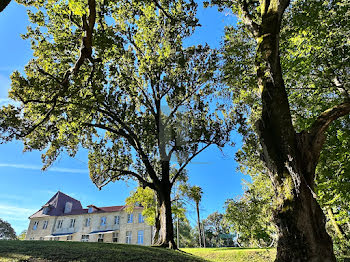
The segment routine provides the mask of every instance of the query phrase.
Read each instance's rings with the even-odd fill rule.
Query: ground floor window
[[[54,237],[54,239],[55,241],[59,241],[59,237]]]
[[[103,242],[104,236],[104,234],[99,234],[98,237],[98,242]]]
[[[89,235],[82,235],[81,240],[81,242],[88,242],[89,240]]]
[[[67,237],[67,241],[72,240],[72,236],[70,235],[68,236]]]
[[[42,237],[40,237],[39,240],[44,240],[44,238]]]
[[[144,232],[145,231],[141,230],[139,231],[138,232],[138,238],[137,243],[139,244],[143,244],[144,240]]]
[[[127,244],[131,244],[132,236],[132,232],[130,231],[126,231],[126,242]]]
[[[114,232],[113,235],[113,240],[111,241],[115,242],[118,242],[118,238],[119,234],[118,232]]]

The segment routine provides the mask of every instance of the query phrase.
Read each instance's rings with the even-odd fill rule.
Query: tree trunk
[[[315,170],[324,138],[318,139],[308,132],[296,133],[292,123],[288,98],[285,88],[280,61],[279,44],[279,37],[281,21],[284,10],[288,5],[289,1],[270,0],[272,1],[262,1],[266,4],[262,10],[261,23],[255,35],[258,46],[256,57],[256,64],[259,88],[262,92],[262,110],[261,119],[256,123],[263,151],[262,157],[266,164],[276,193],[276,210],[274,216],[279,233],[276,262],[327,262],[335,262],[332,241],[325,229],[325,217],[319,205],[313,192],[314,186]]]
[[[159,190],[157,190],[157,195],[158,207],[156,221],[156,231],[154,236],[153,245],[155,246],[164,247],[172,249],[177,249],[174,239],[174,231],[172,218],[171,201],[171,189],[170,185],[166,185],[162,184],[162,188]]]
[[[199,202],[196,202],[197,219],[198,223],[198,232],[199,236],[198,237],[199,243],[199,247],[202,247],[201,238],[202,238],[201,233],[200,221],[199,208]]]

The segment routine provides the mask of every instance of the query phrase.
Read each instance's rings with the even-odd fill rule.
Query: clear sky
[[[138,183],[132,181],[111,183],[99,191],[91,181],[89,177],[87,165],[87,152],[79,152],[74,159],[64,155],[46,172],[41,172],[41,151],[22,153],[23,145],[18,140],[7,144],[0,145],[0,218],[9,221],[18,234],[28,227],[28,216],[35,212],[59,190],[81,201],[83,206],[91,204],[98,206],[119,205],[124,204],[125,199]],[[240,145],[240,136],[233,133],[233,140],[237,143],[237,147],[225,147],[224,154],[214,147],[210,147],[195,159],[188,167],[189,180],[190,184],[202,186],[204,192],[201,207],[201,217],[203,218],[215,211],[222,211],[226,199],[234,197],[242,193],[242,181],[243,175],[236,171],[237,165],[234,160],[234,153]],[[21,39],[20,34],[25,33],[28,22],[25,8],[13,1],[0,15],[0,106],[8,103],[7,92],[10,87],[10,74],[15,70],[23,71],[25,64],[31,59],[32,55],[29,42]],[[235,18],[218,12],[215,8],[199,8],[198,16],[202,25],[187,43],[192,44],[202,44],[207,43],[213,47],[219,47],[222,40],[225,25],[236,23]],[[189,206],[188,217],[191,223],[195,223],[195,212],[194,207]]]

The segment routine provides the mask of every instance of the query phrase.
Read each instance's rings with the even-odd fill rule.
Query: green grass
[[[100,261],[117,262],[129,262],[133,261],[152,262],[204,262],[205,260],[183,252],[150,247],[123,244],[103,243],[62,242],[50,241],[0,241],[0,262],[27,261],[33,262],[35,261],[42,262],[57,261],[61,262],[66,261],[90,261],[96,262]]]
[[[188,253],[195,255],[195,256],[203,258],[208,261],[219,262],[269,262],[273,262],[276,255],[276,249],[257,249],[235,248],[183,248],[182,250]]]
[[[52,241],[0,241],[0,262],[43,262],[56,261],[60,262],[69,261],[79,261],[83,262],[88,261],[129,262],[133,261],[152,262],[206,262],[210,261],[217,262],[267,262],[272,261],[275,256],[275,249],[251,249],[229,248],[185,248],[180,251],[175,251],[159,248],[123,244],[103,243],[62,242]]]

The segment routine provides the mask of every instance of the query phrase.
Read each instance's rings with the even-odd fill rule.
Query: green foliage
[[[172,178],[177,178],[193,157],[212,144],[221,147],[228,141],[233,125],[232,121],[222,116],[229,113],[222,107],[213,107],[221,102],[214,96],[215,77],[218,59],[217,52],[206,46],[183,47],[183,39],[189,36],[198,24],[195,16],[196,4],[191,1],[162,1],[162,10],[154,2],[96,1],[96,23],[93,28],[92,57],[86,57],[76,71],[76,63],[82,55],[81,43],[87,33],[83,21],[92,12],[83,1],[56,1],[24,2],[39,8],[35,11],[27,11],[32,24],[23,38],[30,39],[35,58],[25,67],[25,76],[15,71],[12,76],[12,87],[8,95],[20,106],[8,105],[0,110],[0,129],[3,139],[22,139],[25,151],[46,150],[42,157],[45,170],[65,151],[73,158],[80,146],[89,150],[89,167],[91,179],[99,188],[112,181],[131,178],[138,179],[143,186],[152,186],[153,180],[162,179],[162,162],[173,160],[178,171]]]
[[[16,233],[15,232],[10,223],[1,219],[0,220],[0,239],[11,240],[17,239]]]
[[[128,205],[126,211],[131,213],[136,205],[141,205],[143,208],[142,214],[145,218],[145,222],[149,225],[155,225],[156,209],[156,198],[154,190],[153,190],[149,188],[144,188],[138,187],[135,191],[131,192],[129,197],[126,200],[126,205]]]
[[[248,246],[269,246],[276,237],[276,229],[274,224],[272,215],[273,211],[273,201],[274,197],[271,182],[262,175],[254,176],[252,183],[247,183],[247,189],[242,197],[236,200],[232,199],[227,200],[226,204],[225,217],[232,230],[238,234],[238,240],[241,245]]]
[[[25,240],[27,232],[27,230],[24,230],[17,236],[18,240]]]
[[[314,1],[298,0],[291,2],[290,6],[286,11],[281,28],[280,46],[281,60],[284,82],[287,89],[293,124],[297,132],[307,130],[320,113],[337,104],[349,99],[350,89],[349,82],[349,43],[350,31],[348,26],[350,17],[349,6],[349,1],[340,0],[332,1]],[[222,95],[232,97],[236,111],[242,115],[240,132],[243,136],[243,149],[238,151],[236,157],[241,166],[241,171],[254,177],[261,176],[264,181],[269,179],[263,175],[269,173],[259,157],[262,153],[254,125],[261,113],[260,95],[255,74],[255,60],[254,56],[256,45],[247,29],[242,23],[235,27],[228,27],[226,31],[225,42],[222,50],[224,59],[222,81],[229,87]],[[325,209],[331,207],[335,212],[336,221],[342,228],[344,232],[348,232],[346,222],[349,216],[349,162],[349,125],[350,117],[346,116],[334,122],[326,133],[327,139],[320,156],[316,172],[316,192],[320,204]],[[239,6],[237,1],[231,2],[221,2],[222,7],[230,8],[238,15],[242,14],[242,10]],[[253,14],[252,20],[259,23],[255,15],[258,11],[257,6],[257,1],[247,1],[249,7]],[[334,230],[330,230],[332,237],[336,238]],[[240,203],[236,201],[231,203]]]
[[[181,248],[195,247],[197,245],[196,236],[194,235],[194,231],[189,222],[187,218],[185,216],[180,218],[179,217],[179,222],[174,223],[174,232],[178,232],[177,231],[177,225],[179,225],[179,244]],[[175,242],[177,242],[177,234],[175,233]]]
[[[221,238],[220,239],[220,235],[225,234],[229,234],[230,232],[231,231],[226,219],[225,220],[224,214],[218,213],[217,211],[207,216],[207,218],[202,221],[206,239],[206,246],[211,247],[233,246],[233,242],[231,240],[229,243]]]

